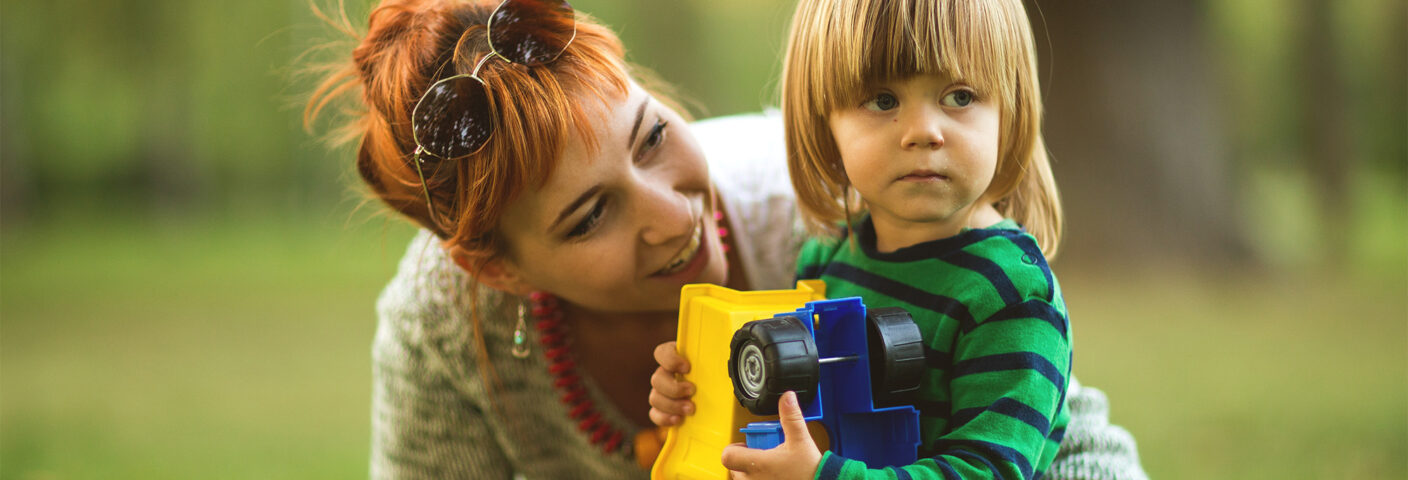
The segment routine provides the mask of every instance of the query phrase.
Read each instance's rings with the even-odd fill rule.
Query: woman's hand
[[[695,392],[695,387],[692,383],[679,379],[678,375],[687,373],[690,367],[688,362],[676,349],[676,342],[672,341],[658,345],[654,352],[654,357],[659,366],[651,378],[652,389],[649,396],[650,411],[649,416],[652,422],[661,427],[666,427],[681,424],[683,417],[694,414],[694,405],[689,399]]]
[[[722,456],[722,464],[731,471],[731,477],[735,479],[813,479],[822,457],[809,432],[794,392],[788,391],[779,400],[779,417],[785,440],[780,446],[766,450],[749,449],[744,444],[735,444],[725,447]]]

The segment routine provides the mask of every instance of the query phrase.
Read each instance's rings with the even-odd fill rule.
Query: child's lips
[[[898,179],[901,181],[916,181],[920,182],[927,181],[943,181],[949,178],[946,176],[930,170],[916,170]]]

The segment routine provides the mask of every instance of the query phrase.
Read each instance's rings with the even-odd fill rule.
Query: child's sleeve
[[[941,430],[946,433],[935,439],[926,435],[919,459],[912,465],[867,470],[865,464],[826,452],[817,471],[816,479],[996,479],[1036,478],[1056,456],[1068,414],[1063,410],[1071,359],[1068,322],[1065,313],[1046,299],[1036,298],[1007,305],[984,320],[966,326],[955,342],[952,367],[947,376],[952,402],[948,405],[920,405],[922,432]],[[947,410],[947,423],[941,428],[933,422],[945,422],[922,413],[926,409]]]

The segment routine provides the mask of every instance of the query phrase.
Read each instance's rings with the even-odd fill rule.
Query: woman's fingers
[[[689,372],[689,363],[676,349],[676,342],[672,341],[663,343],[657,346],[654,352],[654,358],[661,367],[673,373],[683,374]]]

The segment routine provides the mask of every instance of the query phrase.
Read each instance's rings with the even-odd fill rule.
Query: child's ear
[[[473,276],[478,283],[502,292],[519,296],[526,296],[536,289],[522,279],[518,269],[510,260],[502,257],[493,257],[487,258],[469,253],[457,245],[450,249],[449,254],[456,264]]]

